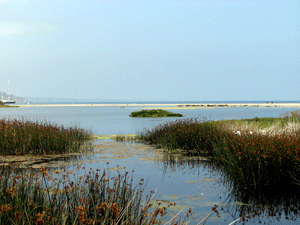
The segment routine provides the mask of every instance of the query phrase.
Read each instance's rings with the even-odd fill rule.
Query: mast
[[[3,100],[3,103],[6,104],[12,104],[17,102],[14,100],[10,100],[10,96],[9,85],[9,80],[8,82],[8,99],[7,100]],[[2,91],[2,95],[3,97],[3,93]]]
[[[9,85],[9,79],[8,81],[8,100],[10,100],[10,96]]]
[[[2,99],[1,101],[3,102],[3,95],[2,82],[1,83],[1,87]]]

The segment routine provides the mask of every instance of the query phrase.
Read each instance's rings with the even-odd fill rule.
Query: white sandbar
[[[110,106],[127,107],[141,106],[142,107],[153,106],[162,107],[160,106],[179,107],[231,107],[293,107],[295,108],[300,107],[300,103],[235,103],[231,104],[223,103],[216,103],[218,104],[212,103],[211,104],[207,103],[203,104],[201,103],[177,104],[133,104],[135,103],[127,104],[114,104],[110,103],[112,104],[41,104],[37,104],[29,105],[31,104],[24,105],[20,105],[16,104],[16,106],[23,107],[61,107],[66,106],[70,107],[71,106],[78,107],[82,106],[87,107],[93,106],[104,107]]]

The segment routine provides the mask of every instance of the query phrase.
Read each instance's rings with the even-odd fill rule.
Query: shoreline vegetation
[[[199,121],[195,119],[191,119],[179,120],[156,126],[154,129],[141,132],[135,139],[160,148],[166,149],[172,152],[179,149],[191,152],[196,152],[196,155],[210,158],[213,163],[224,171],[226,178],[232,181],[233,185],[243,189],[248,189],[280,184],[287,185],[300,184],[300,110],[285,114],[283,118],[259,118],[236,120],[212,121]]]
[[[142,201],[146,183],[142,178],[134,188],[132,178],[128,176],[129,171],[122,175],[118,172],[118,176],[110,177],[106,170],[95,170],[91,169],[83,176],[77,177],[78,170],[85,169],[79,166],[76,170],[50,173],[43,167],[37,171],[30,168],[21,168],[22,162],[0,166],[0,187],[2,191],[0,195],[0,223],[15,224],[135,224],[160,224],[166,222],[168,208],[177,204],[169,202],[165,205],[160,202],[156,205],[151,201],[156,191],[146,196],[146,201]],[[236,186],[243,189],[282,184],[286,185],[300,184],[300,110],[285,114],[283,118],[260,118],[226,121],[199,121],[192,119],[178,120],[157,126],[152,130],[146,130],[131,139],[148,143],[170,150],[184,149],[211,158],[215,165],[223,169],[226,177]],[[0,124],[0,146],[2,155],[45,154],[61,154],[67,152],[79,152],[84,143],[94,138],[91,132],[75,127],[67,128],[46,122],[34,122],[26,120],[11,120],[1,119]],[[177,218],[181,211],[167,222],[171,224],[188,224],[187,218],[192,214],[190,209],[183,220]],[[213,213],[219,214],[216,204],[211,213],[197,224],[205,223]]]
[[[144,107],[153,106],[162,107],[166,106],[175,107],[196,107],[194,108],[201,107],[209,108],[214,107],[292,107],[296,108],[299,107],[300,109],[300,103],[234,103],[230,104],[224,103],[213,104],[213,103],[204,104],[200,103],[182,104],[137,104],[133,103],[129,104],[112,104],[114,103],[106,104],[77,104],[73,103],[75,104],[29,104],[25,105],[21,104],[16,104],[17,106],[22,107],[59,107],[74,106],[78,107],[83,106],[87,107],[88,106],[113,106],[124,107],[139,106]]]
[[[59,126],[50,122],[32,121],[23,119],[19,120],[15,119],[11,120],[7,119],[0,119],[0,143],[1,155],[22,155],[26,154],[43,155],[59,154],[68,153],[80,152],[85,143],[93,138],[91,132],[77,127],[69,127]]]
[[[135,111],[133,112],[128,116],[133,117],[165,117],[183,117],[183,115],[182,114],[169,112],[165,110],[159,109],[153,109],[151,110],[147,110]]]
[[[181,211],[170,219],[166,209],[172,206],[176,207],[176,203],[152,200],[156,191],[151,193],[144,198],[144,190],[147,182],[142,179],[134,186],[133,181],[128,172],[122,175],[118,172],[117,176],[111,177],[106,170],[96,170],[84,171],[85,176],[78,176],[78,171],[86,168],[79,166],[74,171],[63,170],[49,173],[42,165],[38,171],[31,167],[23,167],[22,163],[11,162],[0,166],[0,213],[0,224],[63,224],[67,225],[78,224],[150,224],[160,224],[168,218],[170,224],[186,224],[188,218],[192,213],[190,208],[184,218],[177,217]],[[0,124],[0,146],[2,155],[20,155],[33,154],[37,155],[54,154],[61,154],[67,152],[79,152],[83,143],[94,138],[91,132],[75,127],[67,128],[46,122],[35,122],[27,120],[11,120],[1,119]],[[206,220],[214,213],[219,213],[215,204]]]
[[[163,202],[158,200],[156,206],[154,206],[152,199],[156,192],[152,192],[143,200],[146,183],[143,178],[134,187],[132,178],[128,174],[129,172],[112,177],[105,170],[97,170],[95,171],[91,168],[87,173],[84,167],[78,166],[75,171],[56,171],[55,174],[49,174],[47,170],[43,167],[36,172],[29,168],[25,169],[18,168],[20,164],[10,164],[7,166],[0,167],[0,187],[2,191],[0,195],[0,224],[24,224],[37,225],[63,224],[67,225],[80,224],[124,224],[128,225],[145,224],[156,224],[166,219],[167,208],[177,205],[171,202]],[[183,220],[174,217],[170,224],[184,224],[185,220],[191,213],[190,209]],[[81,170],[85,170],[85,176],[76,177],[74,174]],[[214,212],[219,213],[216,205],[209,216]]]
[[[151,200],[156,192],[152,192],[143,200],[146,183],[143,178],[133,187],[133,181],[128,172],[122,175],[118,172],[118,176],[110,177],[108,172],[90,169],[84,176],[77,176],[80,169],[86,170],[79,166],[74,171],[54,172],[50,173],[42,166],[38,171],[31,167],[24,167],[23,162],[4,162],[0,167],[0,214],[0,224],[63,224],[67,225],[78,224],[150,224],[161,224],[167,217],[167,210],[171,205],[175,207],[176,203]],[[83,144],[90,140],[95,138],[89,131],[74,127],[65,128],[52,123],[26,120],[15,120],[0,119],[0,147],[2,156],[15,155],[54,155],[82,151]],[[184,218],[174,216],[169,220],[169,224],[184,224],[191,213],[190,208]],[[207,220],[214,212],[219,215],[216,204],[206,219]]]
[[[17,105],[8,105],[4,104],[1,100],[0,102],[0,109],[1,107],[4,108],[16,107],[20,107]]]

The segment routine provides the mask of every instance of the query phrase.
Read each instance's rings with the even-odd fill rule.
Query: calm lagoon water
[[[122,142],[118,143],[110,139],[94,141],[96,154],[90,155],[80,161],[74,161],[64,166],[69,169],[74,169],[79,165],[95,169],[107,169],[113,177],[118,166],[121,173],[134,170],[133,177],[135,182],[139,182],[140,178],[149,179],[145,191],[145,195],[158,188],[154,199],[167,200],[176,202],[179,207],[169,210],[170,213],[175,213],[182,209],[185,214],[190,207],[194,213],[191,219],[191,224],[196,224],[211,212],[211,208],[216,204],[219,206],[220,218],[213,214],[206,224],[229,224],[239,217],[240,213],[245,213],[250,208],[253,213],[261,211],[256,219],[251,219],[245,224],[300,224],[298,217],[300,207],[297,200],[298,194],[291,191],[283,191],[274,186],[269,192],[275,194],[267,196],[256,193],[238,193],[229,189],[222,177],[222,172],[214,170],[208,163],[184,159],[180,161],[168,160],[161,151],[143,144]],[[9,118],[26,119],[55,122],[59,125],[70,126],[77,125],[86,129],[91,129],[96,135],[125,134],[135,134],[144,129],[152,128],[159,124],[178,119],[179,118],[132,118],[128,116],[131,112],[151,107],[127,107],[123,108],[114,106],[98,107],[94,106],[88,107],[36,107],[2,108],[0,114],[0,118]],[[278,117],[282,113],[299,109],[297,108],[243,108],[196,108],[192,109],[171,107],[165,109],[170,111],[183,114],[183,118],[213,119],[211,120],[263,117]]]
[[[129,117],[131,112],[140,110],[154,108],[152,107],[125,107],[125,108],[114,106],[84,106],[80,107],[76,106],[67,106],[59,107],[32,107],[4,108],[0,110],[0,118],[22,118],[45,121],[45,120],[66,126],[72,126],[77,125],[83,128],[92,130],[94,134],[101,135],[124,134],[134,134],[146,128],[151,128],[159,124],[178,119],[179,118],[133,118]],[[176,113],[181,113],[184,117],[179,119],[189,118],[208,119],[212,120],[227,119],[235,119],[261,117],[279,117],[281,113],[284,113],[288,111],[296,110],[298,108],[270,108],[248,107],[208,108],[197,108],[191,109],[175,107],[159,107]]]

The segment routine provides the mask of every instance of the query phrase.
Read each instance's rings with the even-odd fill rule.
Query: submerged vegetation
[[[200,121],[193,119],[179,120],[160,125],[151,130],[146,130],[139,135],[138,140],[146,142],[167,149],[172,150],[181,149],[196,152],[197,155],[211,157],[214,164],[222,168],[228,179],[241,188],[260,187],[269,185],[280,184],[289,185],[300,181],[300,121],[299,113],[293,113],[292,116],[287,116],[283,118],[258,118],[243,120],[217,121]]]
[[[153,109],[151,110],[144,110],[132,112],[130,115],[130,117],[180,117],[184,116],[182,114],[169,112],[165,110],[157,109]]]
[[[0,119],[0,143],[1,155],[14,155],[33,154],[37,155],[50,154],[58,154],[76,152],[80,151],[80,149],[85,141],[92,139],[91,132],[77,127],[71,127],[67,128],[63,126],[59,126],[48,122],[35,122],[27,120],[14,120]]]

